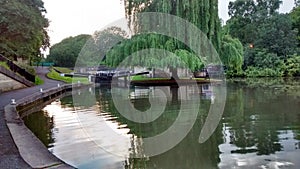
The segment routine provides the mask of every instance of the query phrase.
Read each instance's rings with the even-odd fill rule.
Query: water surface
[[[167,87],[163,89],[168,96],[167,105],[162,115],[150,123],[136,123],[124,118],[116,108],[112,98],[112,90],[108,88],[101,88],[77,92],[80,102],[73,103],[72,96],[64,97],[46,106],[43,110],[24,118],[26,125],[36,134],[52,153],[68,163],[79,168],[179,168],[259,168],[300,168],[300,79],[236,79],[227,81],[227,97],[225,109],[221,121],[212,136],[203,145],[198,142],[200,132],[205,121],[210,107],[213,101],[214,93],[209,86],[199,86],[199,92],[192,87],[184,87],[187,95],[182,97],[173,89]],[[157,156],[140,158],[131,158],[142,152],[143,138],[152,137],[167,130],[174,122],[179,113],[180,105],[185,104],[190,105],[185,108],[185,112],[189,113],[193,98],[200,94],[201,97],[199,111],[196,121],[191,130],[181,142],[170,150]],[[137,110],[144,111],[148,110],[151,106],[149,102],[149,95],[154,88],[132,88],[129,95],[132,104]],[[181,125],[187,125],[190,120],[184,120]],[[158,101],[163,96],[155,96]],[[119,88],[119,92],[126,89]]]

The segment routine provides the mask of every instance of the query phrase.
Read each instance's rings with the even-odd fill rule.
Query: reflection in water
[[[300,118],[299,105],[299,100],[296,95],[292,95],[289,91],[284,90],[289,84],[286,85],[281,82],[276,84],[276,82],[272,81],[275,84],[266,86],[257,85],[253,82],[239,83],[234,85],[230,83],[228,90],[227,105],[224,112],[223,118],[222,131],[224,139],[224,143],[219,146],[221,153],[221,163],[219,164],[219,168],[239,167],[243,168],[247,167],[252,168],[271,168],[282,167],[299,168],[300,164],[298,158],[300,152],[297,146],[299,143]],[[296,88],[291,87],[291,91]]]
[[[113,103],[111,90],[107,88],[101,88],[94,91],[82,90],[79,97],[83,101],[74,103],[71,96],[65,97],[45,107],[43,111],[32,114],[24,119],[26,123],[53,153],[65,161],[79,168],[187,168],[276,168],[284,167],[291,168],[299,168],[300,139],[299,80],[290,80],[286,81],[281,80],[264,82],[244,80],[228,82],[226,107],[221,122],[209,140],[202,144],[198,143],[198,138],[214,96],[210,86],[199,86],[200,92],[195,94],[195,88],[185,88],[187,96],[179,96],[178,89],[165,88],[163,90],[168,97],[168,101],[164,113],[151,123],[136,123],[128,120],[119,113]],[[192,129],[180,143],[170,150],[160,155],[142,158],[132,158],[135,153],[143,153],[143,138],[154,136],[168,129],[174,122],[178,115],[180,107],[179,101],[189,102],[198,93],[202,93],[200,108],[196,121]],[[129,96],[134,107],[142,112],[148,110],[151,106],[148,98],[154,88],[137,88],[131,89]]]
[[[23,118],[25,119],[23,119],[26,123],[27,127],[31,129],[31,130],[41,141],[41,142],[49,148],[53,147],[52,146],[52,143],[54,143],[54,139],[53,137],[52,130],[54,126],[54,120],[53,116],[52,116],[47,113],[43,111],[39,111],[37,112],[32,114],[29,116]]]

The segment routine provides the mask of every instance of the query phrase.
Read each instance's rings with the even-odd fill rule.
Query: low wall
[[[8,127],[15,143],[23,159],[33,168],[47,168],[68,169],[75,168],[65,163],[59,159],[51,153],[48,150],[43,144],[26,126],[22,121],[22,117],[37,111],[42,108],[46,104],[63,95],[67,93],[74,92],[79,89],[91,86],[92,85],[73,84],[75,85],[65,85],[40,92],[35,93],[31,95],[19,100],[13,105],[9,105],[5,106],[5,119]]]
[[[1,73],[0,74],[0,93],[7,91],[15,90],[18,89],[25,88],[26,86],[6,76]]]
[[[34,82],[32,82],[23,77],[18,74],[17,73],[19,72],[14,72],[5,68],[1,66],[0,67],[0,73],[15,80],[16,81],[17,81],[29,87],[34,86]]]
[[[30,86],[35,83],[35,76],[32,74],[28,72],[24,69],[15,64],[15,63],[7,58],[0,54],[0,61],[2,61],[6,62],[6,63],[11,71],[15,73],[12,74],[14,74],[18,73],[22,78],[22,82],[21,80],[20,82],[18,77],[16,80],[18,80],[19,82],[23,83],[24,80],[25,83],[24,84],[28,86],[28,85]],[[15,75],[12,75],[14,76],[11,76],[13,79]],[[22,60],[21,62],[23,62]],[[9,74],[8,76],[10,76]]]

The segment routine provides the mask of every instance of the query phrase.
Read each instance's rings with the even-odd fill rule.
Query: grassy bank
[[[73,77],[75,78],[70,77],[66,77],[62,76],[57,72],[53,69],[51,69],[49,73],[47,75],[48,78],[56,80],[65,82],[66,83],[74,83],[72,82],[77,83],[79,81],[81,82],[79,83],[87,84],[89,83],[88,78],[80,77]]]
[[[133,81],[137,81],[152,80],[166,80],[170,78],[152,78],[141,75],[136,75],[138,76],[131,76],[131,80]]]
[[[152,81],[151,80],[155,81],[164,80],[168,80],[171,78],[152,78],[141,75],[136,75],[138,76],[132,76],[131,79],[133,81],[144,81],[148,80]],[[193,78],[190,80],[205,80],[205,78]],[[182,80],[186,80],[191,78],[179,78]]]
[[[59,72],[63,73],[68,74],[73,72],[74,71],[68,68],[59,67],[55,67],[53,68]]]

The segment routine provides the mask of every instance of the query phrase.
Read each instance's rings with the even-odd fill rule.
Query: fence
[[[35,66],[41,66],[50,67],[55,65],[55,63],[53,62],[37,62],[32,64]]]
[[[35,82],[35,76],[29,73],[24,69],[13,63],[13,61],[12,61],[0,54],[0,61],[5,62],[6,62],[11,71],[12,71],[19,74],[29,81],[33,82],[34,84]]]

